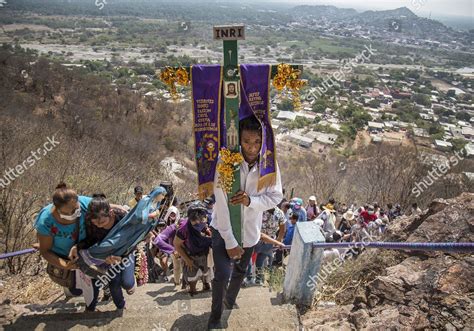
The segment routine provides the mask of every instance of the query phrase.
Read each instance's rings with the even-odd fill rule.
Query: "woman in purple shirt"
[[[168,265],[167,265],[169,256],[172,256],[173,262],[173,273],[174,281],[175,285],[179,285],[181,276],[182,266],[182,262],[177,251],[174,249],[173,242],[180,223],[184,220],[179,220],[179,221],[168,226],[156,236],[153,242],[154,246],[158,249],[161,254],[160,262],[163,269],[165,273],[165,281],[167,281],[166,273],[168,269]]]
[[[211,239],[209,230],[207,226],[207,210],[205,205],[201,201],[196,201],[189,206],[187,213],[187,217],[186,221],[182,223],[177,231],[174,241],[174,245],[179,254],[182,258],[184,262],[183,271],[185,280],[190,286],[189,292],[191,296],[197,293],[196,288],[197,281],[202,278],[204,291],[210,289],[210,285],[207,280],[209,268],[207,262],[207,258],[211,244]]]

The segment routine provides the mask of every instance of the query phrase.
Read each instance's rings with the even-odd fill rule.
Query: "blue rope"
[[[0,260],[9,258],[26,254],[34,253],[38,250],[34,248],[29,248],[31,249],[27,249],[19,251],[18,251],[2,254],[0,254]]]
[[[375,248],[397,250],[407,250],[430,251],[455,252],[456,253],[470,253],[474,252],[474,243],[468,242],[446,243],[431,243],[409,242],[341,242],[339,243],[313,243],[313,246],[317,248],[358,248],[356,247]],[[24,250],[2,254],[0,254],[0,260],[31,253],[37,252],[37,249],[31,248]],[[286,245],[281,249],[291,250],[291,245]]]
[[[430,251],[436,251],[460,253],[470,253],[474,252],[474,243],[469,242],[453,243],[431,243],[409,242],[342,242],[338,243],[313,243],[313,246],[317,248],[356,248],[360,247],[369,248],[375,248],[397,250],[407,250]],[[291,245],[285,245],[282,249],[291,249]]]

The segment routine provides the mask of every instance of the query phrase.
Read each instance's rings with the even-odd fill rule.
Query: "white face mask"
[[[374,213],[374,211],[368,211],[369,216],[370,215],[373,215]]]
[[[81,215],[81,211],[78,207],[72,215],[64,215],[60,213],[60,217],[65,220],[69,221],[73,221],[80,217]]]

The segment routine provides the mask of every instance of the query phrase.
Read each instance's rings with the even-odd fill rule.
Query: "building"
[[[434,144],[437,149],[443,151],[450,151],[452,148],[452,144],[449,142],[441,140],[435,140]]]
[[[333,145],[335,142],[338,136],[334,134],[321,133],[316,139],[319,142],[328,145]]]
[[[450,132],[453,137],[454,138],[458,139],[462,139],[464,138],[461,129],[455,126],[454,127],[450,127]]]
[[[302,117],[309,120],[314,121],[317,115],[313,113],[303,112],[297,112],[296,115],[296,117]]]
[[[430,136],[426,130],[422,128],[414,128],[413,130],[414,134],[416,137],[425,138],[429,138]]]
[[[383,132],[385,126],[384,123],[375,122],[369,121],[368,123],[368,127],[371,132]]]
[[[295,112],[287,111],[280,111],[277,116],[276,119],[284,121],[288,120],[293,121],[295,120],[297,115],[296,114]]]
[[[271,121],[271,125],[274,130],[278,130],[281,124],[281,121],[280,121],[276,119],[272,119]]]
[[[289,135],[291,141],[302,147],[309,148],[312,146],[313,139],[309,137],[302,136],[298,134],[294,133],[291,133],[290,136]]]
[[[466,144],[464,148],[466,153],[466,157],[471,158],[473,158],[474,156],[474,143],[470,143],[472,144]]]
[[[461,133],[466,139],[470,139],[470,140],[474,139],[474,129],[471,127],[463,127],[461,131]]]

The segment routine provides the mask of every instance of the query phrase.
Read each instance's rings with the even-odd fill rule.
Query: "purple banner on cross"
[[[219,65],[193,65],[191,69],[192,101],[194,119],[193,122],[193,129],[195,140],[195,148],[196,162],[198,173],[198,190],[200,198],[204,199],[213,193],[213,186],[214,178],[219,152],[225,137],[222,133],[223,128],[222,121],[222,67]]]
[[[239,119],[241,120],[249,116],[255,115],[260,120],[262,127],[262,145],[259,162],[260,168],[260,175],[258,189],[269,186],[274,184],[276,179],[276,154],[274,136],[269,113],[270,109],[270,94],[271,72],[271,66],[266,64],[240,64],[241,88],[241,102],[239,112]]]

